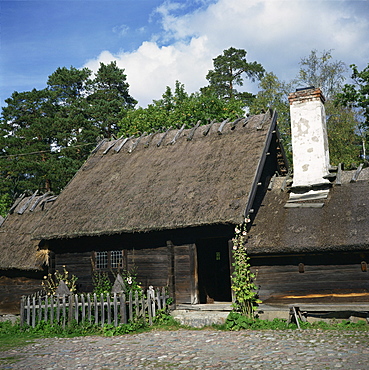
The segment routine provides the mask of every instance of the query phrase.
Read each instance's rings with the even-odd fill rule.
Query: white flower
[[[244,236],[248,235],[247,234],[247,231],[243,231],[242,234]]]
[[[235,244],[233,247],[233,250],[237,250],[237,246]]]
[[[238,234],[242,231],[236,227],[235,229],[235,233]]]
[[[251,221],[249,217],[246,217],[245,219],[245,223],[250,223]]]
[[[130,286],[132,283],[132,278],[130,277],[127,278],[127,282]]]

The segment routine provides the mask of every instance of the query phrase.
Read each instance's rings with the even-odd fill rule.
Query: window
[[[96,269],[116,269],[123,266],[123,252],[121,251],[102,251],[100,252],[95,252],[95,265]]]

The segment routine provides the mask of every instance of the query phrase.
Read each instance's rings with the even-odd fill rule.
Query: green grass
[[[155,320],[153,326],[149,326],[142,320],[137,320],[136,322],[128,324],[123,324],[117,327],[112,325],[98,326],[88,323],[82,323],[69,325],[64,329],[58,325],[52,325],[42,322],[38,324],[35,328],[29,327],[21,328],[19,323],[12,324],[11,322],[0,322],[0,352],[32,343],[39,338],[62,337],[68,338],[80,336],[111,336],[138,333],[153,330],[177,330],[181,328],[196,330],[208,329],[217,330],[286,330],[297,329],[297,325],[293,323],[287,324],[287,320],[275,319],[271,321],[257,319],[251,320],[244,317],[237,313],[231,312],[224,325],[214,325],[210,327],[196,328],[185,326],[178,323],[173,317],[166,313],[161,313]],[[300,322],[301,329],[337,330],[346,331],[369,331],[369,325],[364,321],[353,323],[347,320],[328,323],[321,321],[310,324],[306,322]],[[7,357],[0,357],[0,365],[9,364],[17,361],[17,356],[11,356]]]

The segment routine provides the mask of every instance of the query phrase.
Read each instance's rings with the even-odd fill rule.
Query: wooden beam
[[[142,137],[146,136],[146,132],[145,132],[138,138],[137,139],[134,143],[133,143],[131,147],[128,151],[128,153],[131,153],[138,145]]]
[[[36,190],[33,194],[21,208],[17,213],[21,215],[22,214],[24,213],[30,204],[36,196],[38,192],[38,190]]]
[[[364,163],[361,163],[352,177],[352,180],[351,178],[350,183],[352,183],[356,182],[363,168]]]
[[[180,129],[179,129],[174,137],[169,144],[170,145],[176,144],[175,143],[180,136],[183,131],[185,127],[185,125],[184,123]]]
[[[159,140],[157,144],[157,147],[161,147],[160,146],[164,140],[168,133],[172,128],[173,127],[169,127]]]
[[[188,141],[192,140],[193,137],[197,128],[200,126],[201,122],[201,120],[198,120],[198,122],[196,124],[191,130],[187,138]]]
[[[342,163],[339,163],[337,171],[336,181],[335,184],[339,186],[343,185],[342,184]]]
[[[124,139],[123,140],[117,147],[117,148],[114,149],[116,153],[119,153],[123,146],[130,140],[134,138],[134,135],[131,136]]]
[[[222,135],[222,131],[225,125],[229,120],[229,118],[228,118],[222,122],[217,131],[218,135]]]
[[[215,119],[213,120],[212,120],[206,129],[203,133],[204,137],[205,136],[210,132],[211,128],[216,121]]]

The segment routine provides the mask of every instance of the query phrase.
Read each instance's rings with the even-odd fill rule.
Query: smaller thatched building
[[[36,226],[38,226],[44,214],[55,198],[47,194],[40,196],[36,194],[28,197],[23,195],[17,199],[6,218],[0,227],[0,314],[4,314],[19,313],[20,296],[31,294],[41,289],[41,283],[44,275],[46,275],[48,270],[48,251],[44,249],[41,240],[32,240],[32,233]]]

